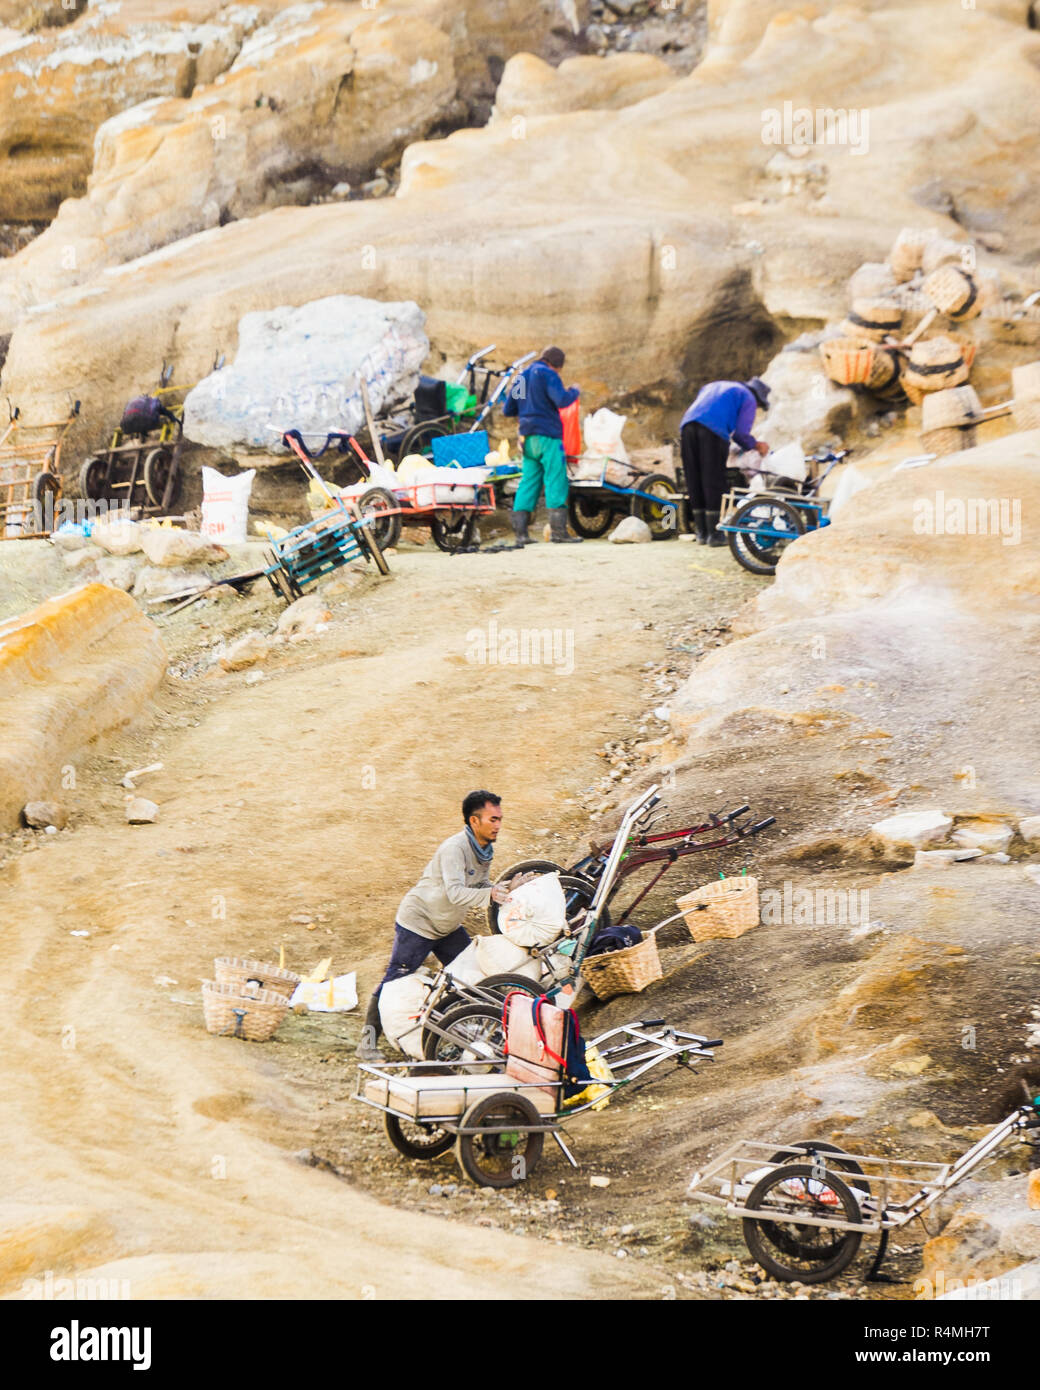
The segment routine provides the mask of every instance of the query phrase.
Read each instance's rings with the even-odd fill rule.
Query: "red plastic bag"
[[[573,459],[581,455],[582,449],[580,418],[580,401],[576,401],[559,411],[563,430],[563,441],[564,453],[568,458]]]

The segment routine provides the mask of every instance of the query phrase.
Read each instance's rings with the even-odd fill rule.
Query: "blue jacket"
[[[719,381],[704,386],[693,403],[681,418],[680,427],[691,422],[698,422],[717,436],[728,441],[732,438],[743,451],[754,449],[756,442],[751,431],[758,405],[753,393],[741,382]]]
[[[518,417],[520,433],[526,437],[534,435],[562,439],[563,433],[559,411],[577,400],[581,394],[577,387],[565,389],[558,373],[545,362],[536,361],[524,370],[508,389],[502,413],[508,417]]]

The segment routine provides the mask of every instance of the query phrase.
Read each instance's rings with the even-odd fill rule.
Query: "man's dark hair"
[[[559,347],[551,346],[545,349],[541,355],[540,360],[557,370],[563,367],[565,360],[565,354]]]
[[[497,795],[485,790],[476,790],[470,792],[464,799],[462,806],[462,811],[464,822],[467,826],[471,816],[482,809],[488,803],[498,807],[501,803],[501,798]]]

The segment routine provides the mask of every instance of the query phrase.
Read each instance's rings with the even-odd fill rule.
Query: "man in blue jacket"
[[[755,439],[751,433],[757,409],[767,410],[770,388],[756,376],[745,383],[718,381],[705,385],[683,416],[680,425],[680,448],[690,510],[698,542],[715,547],[727,544],[727,537],[715,529],[719,520],[722,496],[726,489],[726,470],[731,440],[744,450],[755,450],[764,457],[769,451],[769,445]]]
[[[574,543],[582,538],[567,536],[567,501],[569,488],[563,444],[563,431],[559,411],[577,401],[580,395],[578,387],[564,388],[559,372],[565,361],[565,353],[553,345],[545,349],[540,358],[523,371],[510,388],[503,409],[503,415],[518,417],[519,432],[523,439],[523,463],[521,480],[514,501],[512,523],[518,547],[531,543],[528,526],[544,484],[545,500],[553,543]]]

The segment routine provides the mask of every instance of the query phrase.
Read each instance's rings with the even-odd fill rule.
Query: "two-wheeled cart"
[[[772,479],[764,486],[734,488],[723,496],[718,531],[726,534],[731,552],[738,563],[755,575],[773,575],[783,550],[799,536],[829,525],[829,500],[819,496],[822,483],[837,464],[847,457],[849,451],[822,450],[806,459],[811,471],[804,480],[776,477],[765,470],[751,469],[744,471]]]
[[[946,1164],[848,1153],[832,1144],[811,1140],[780,1147],[746,1139],[732,1144],[690,1180],[689,1197],[724,1208],[725,1214],[742,1219],[744,1239],[753,1258],[775,1279],[813,1283],[834,1279],[854,1261],[865,1235],[878,1238],[878,1245],[868,1277],[876,1277],[886,1252],[889,1234],[922,1217],[931,1207],[1014,1138],[1036,1146],[1040,1140],[1040,1100],[1040,1095],[1012,1112],[954,1161]]]
[[[635,515],[647,524],[655,541],[679,535],[685,523],[686,495],[676,480],[662,473],[644,471],[630,463],[605,457],[598,477],[584,477],[570,467],[568,506],[570,524],[578,535],[588,539],[596,539],[606,534],[617,517]],[[614,481],[626,477],[626,482]]]
[[[35,425],[24,424],[19,408],[9,406],[9,423],[0,436],[0,539],[27,539],[45,537],[54,529],[57,511],[62,492],[60,466],[62,447],[66,436],[80,415],[80,401],[74,401],[65,420],[43,422]]]

